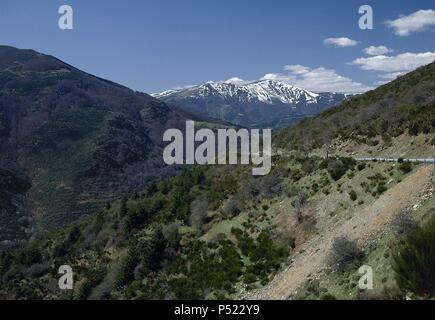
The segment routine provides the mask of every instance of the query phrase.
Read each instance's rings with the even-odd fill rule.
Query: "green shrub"
[[[247,284],[251,284],[257,281],[257,276],[256,278],[255,274],[251,273],[245,273],[245,275],[243,277],[244,283]]]
[[[353,190],[349,192],[349,195],[352,201],[356,201],[358,197],[357,194],[354,190]]]
[[[328,170],[332,178],[336,181],[340,180],[340,179],[349,169],[353,169],[355,167],[356,163],[355,159],[350,158],[346,158],[342,157],[343,158],[335,159],[331,159],[328,168]]]
[[[377,187],[376,193],[379,195],[383,194],[384,192],[388,190],[388,188],[384,185],[386,184],[380,183],[379,183]]]
[[[106,273],[106,271],[102,268],[103,269],[92,270],[88,272],[86,280],[83,282],[78,291],[76,297],[76,299],[80,300],[84,300],[88,298],[88,297],[92,291],[92,289],[100,283],[103,279]]]
[[[398,285],[401,290],[411,292],[419,296],[428,297],[435,295],[435,218],[431,218],[433,219],[423,227],[412,231],[399,246],[397,250],[393,255],[393,269],[395,273],[395,278]]]
[[[342,164],[338,163],[333,166],[334,167],[330,170],[330,174],[332,178],[336,181],[337,181],[346,173],[346,169]]]
[[[366,164],[364,163],[359,163],[357,167],[358,171],[361,171],[365,169],[366,168]]]
[[[66,240],[66,241],[69,246],[71,246],[77,243],[79,240],[81,236],[81,230],[79,226],[77,225],[75,225],[70,231]]]
[[[242,212],[240,202],[235,197],[231,197],[224,206],[223,210],[225,214],[229,217],[234,217],[238,215]]]
[[[94,227],[93,227],[95,234],[96,234],[101,231],[102,228],[104,224],[105,220],[104,215],[104,211],[99,211],[101,212],[98,212],[95,218],[94,223]]]
[[[334,295],[330,294],[325,294],[321,296],[321,300],[337,300],[337,299]]]
[[[40,249],[39,248],[36,244],[31,244],[17,251],[16,256],[17,262],[23,265],[28,266],[41,262],[42,258],[42,254]]]
[[[404,173],[406,174],[412,171],[412,164],[409,162],[402,162],[404,163],[400,164],[399,169],[400,170]]]
[[[140,227],[144,224],[149,220],[151,215],[147,209],[143,208],[138,209],[140,210],[129,210],[127,217],[125,221],[125,230],[127,233],[130,232],[135,229]]]
[[[138,263],[138,254],[136,248],[131,248],[121,263],[120,268],[116,276],[115,285],[119,290],[134,279],[134,270]]]

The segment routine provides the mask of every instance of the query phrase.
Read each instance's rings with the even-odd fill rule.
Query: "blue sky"
[[[133,89],[150,93],[181,86],[224,80],[235,77],[249,81],[265,78],[282,80],[315,91],[363,91],[435,59],[435,0],[360,1],[350,0],[287,1],[281,0],[148,0],[113,1],[109,0],[32,1],[24,0],[1,0],[0,5],[0,44],[32,49],[55,56],[85,71],[120,83]],[[58,25],[58,7],[63,4],[70,4],[74,10],[74,30],[59,30]],[[364,4],[370,4],[374,11],[374,30],[360,30],[358,8]],[[339,47],[332,43],[346,43],[346,41],[331,40],[325,44],[327,38],[346,38],[356,41],[356,45]],[[388,48],[373,48],[371,56],[363,50],[370,46],[384,46]],[[389,25],[385,21],[395,21]]]

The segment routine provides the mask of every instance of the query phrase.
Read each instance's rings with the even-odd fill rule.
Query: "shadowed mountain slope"
[[[106,202],[136,190],[142,189],[151,180],[170,173],[171,169],[164,167],[162,159],[163,133],[166,128],[183,128],[184,117],[172,108],[146,94],[135,92],[125,87],[83,72],[53,57],[41,54],[32,50],[20,50],[12,47],[0,46],[0,175],[16,182],[17,188],[1,188],[1,197],[7,205],[2,206],[0,239],[5,246],[16,237],[21,239],[25,232],[32,233],[34,217],[44,228],[66,224],[103,206]]]

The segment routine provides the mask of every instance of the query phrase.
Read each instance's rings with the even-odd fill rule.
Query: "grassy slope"
[[[361,144],[388,144],[391,139],[399,136],[404,133],[415,135],[422,133],[433,133],[435,125],[435,62],[434,62],[374,90],[346,101],[339,106],[326,111],[316,117],[304,120],[294,128],[285,129],[278,133],[275,142],[278,147],[307,149],[318,148],[325,144],[330,144],[335,137],[345,141],[351,140]],[[376,137],[381,137],[380,141]]]
[[[307,159],[301,156],[274,157],[274,168],[271,176],[250,181],[248,168],[215,167],[211,169],[197,168],[186,174],[155,185],[146,192],[134,195],[127,201],[127,209],[123,211],[121,201],[85,220],[52,234],[11,256],[7,255],[2,260],[2,273],[5,297],[51,298],[68,298],[56,289],[56,268],[63,264],[70,264],[76,272],[76,289],[70,296],[77,298],[122,298],[217,298],[238,295],[240,290],[250,290],[261,287],[269,282],[282,263],[300,254],[299,249],[316,234],[327,232],[353,215],[354,211],[375,201],[383,192],[377,192],[379,183],[385,183],[388,190],[403,178],[401,171],[386,164],[374,163],[360,171],[354,163],[348,164],[345,172],[337,182],[330,175],[337,160]],[[202,224],[196,225],[188,222],[192,206],[181,207],[196,200],[208,201],[208,210]],[[157,267],[150,270],[143,266],[147,258],[129,260],[136,255],[141,256],[144,245],[158,251]],[[166,240],[163,248],[160,252],[155,248],[149,235],[162,230]],[[295,205],[301,191],[307,195],[301,222],[296,218]],[[230,199],[236,199],[241,212],[235,213],[226,207]],[[358,200],[352,200],[348,194],[351,189],[357,190]],[[217,264],[209,264],[211,258]],[[366,187],[360,187],[363,182],[367,183]],[[371,178],[377,173],[377,179]]]

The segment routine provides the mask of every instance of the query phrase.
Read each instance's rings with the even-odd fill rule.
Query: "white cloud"
[[[300,65],[288,65],[284,66],[284,68],[285,71],[289,71],[295,74],[304,74],[309,72],[310,70],[310,69],[304,66]]]
[[[237,85],[242,85],[252,82],[250,81],[249,81],[242,79],[238,77],[233,77],[225,81],[222,81],[226,83],[231,83]]]
[[[377,55],[383,55],[389,53],[393,53],[391,52],[395,51],[385,46],[371,46],[364,49],[364,52],[368,55],[376,56]]]
[[[383,85],[392,81],[405,74],[407,72],[392,72],[394,73],[390,73],[378,74],[378,77],[384,80],[381,80],[374,82],[374,85],[378,86]]]
[[[189,89],[194,87],[197,85],[194,85],[190,84],[192,85],[177,86],[172,89],[173,90],[178,90],[176,91],[180,90]]]
[[[408,36],[413,32],[417,32],[426,30],[429,26],[435,26],[435,11],[430,9],[428,10],[420,10],[413,13],[407,16],[402,16],[396,20],[392,20],[386,21],[387,26],[394,29],[394,34],[401,36]]]
[[[430,63],[435,60],[435,52],[427,52],[423,53],[404,53],[394,56],[389,56],[381,55],[365,58],[360,58],[355,60],[350,63],[358,66],[364,70],[371,70],[387,72],[391,73],[394,72],[408,72],[413,70],[419,67]]]
[[[373,89],[358,82],[355,82],[351,79],[340,75],[334,70],[321,67],[313,69],[305,66],[297,65],[288,65],[283,68],[288,73],[268,73],[259,80],[275,80],[284,82],[294,86],[317,92],[331,92],[360,93]]]
[[[402,75],[406,73],[404,72],[393,72],[395,73],[390,73],[382,74],[378,75],[378,77],[384,79],[388,79],[392,80],[397,78]]]
[[[380,86],[388,83],[391,81],[378,81],[373,83],[375,84],[373,85]]]
[[[327,45],[333,45],[336,47],[349,47],[357,45],[359,42],[346,37],[341,37],[339,38],[328,38],[323,41],[324,44]]]

